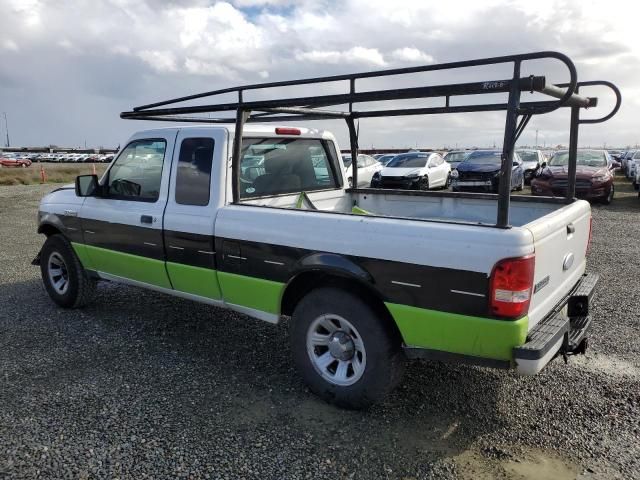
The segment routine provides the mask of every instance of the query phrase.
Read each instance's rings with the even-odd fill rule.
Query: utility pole
[[[10,147],[10,143],[8,126],[8,122],[6,112],[3,112],[4,119],[5,121],[6,139],[6,147]]]
[[[535,139],[536,150],[538,147],[538,129],[536,129],[536,141]]]

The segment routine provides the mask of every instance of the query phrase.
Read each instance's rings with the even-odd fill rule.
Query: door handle
[[[148,224],[152,224],[153,222],[153,217],[150,215],[142,215],[140,218],[141,223]]]
[[[566,226],[567,234],[567,235],[571,235],[571,234],[575,233],[575,227],[572,222]]]

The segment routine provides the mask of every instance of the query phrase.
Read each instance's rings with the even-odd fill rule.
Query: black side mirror
[[[75,192],[77,196],[82,197],[86,197],[97,196],[99,189],[98,179],[97,175],[82,175],[76,177],[75,186]]]
[[[610,169],[613,170],[617,169],[621,167],[621,164],[617,161],[612,161],[610,165]]]
[[[540,166],[540,169],[542,169],[546,168],[547,164],[547,162],[545,161],[543,161]]]

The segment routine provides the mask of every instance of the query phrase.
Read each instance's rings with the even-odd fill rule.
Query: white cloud
[[[175,57],[173,53],[168,51],[143,50],[138,53],[138,56],[153,69],[159,72],[177,72],[177,66]]]
[[[434,58],[430,55],[416,48],[410,47],[405,47],[397,49],[390,53],[393,58],[399,61],[408,62],[412,62],[428,64],[434,62]]]
[[[371,65],[378,66],[384,66],[386,63],[381,53],[376,49],[368,48],[357,46],[345,51],[339,51],[335,50],[329,51],[314,50],[303,52],[299,51],[295,55],[296,60],[330,64],[337,64],[342,62],[346,63]]]
[[[12,51],[17,51],[20,49],[19,48],[16,42],[10,39],[6,39],[2,41],[2,46],[5,50]]]

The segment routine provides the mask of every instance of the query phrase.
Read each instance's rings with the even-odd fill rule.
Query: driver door
[[[99,272],[102,277],[123,280],[170,289],[171,285],[166,270],[162,227],[163,213],[167,200],[171,157],[177,130],[162,130],[152,137],[134,138],[121,152],[104,175],[100,182],[104,191],[100,197],[87,197],[80,211],[81,224],[85,254],[83,260],[86,268]]]

